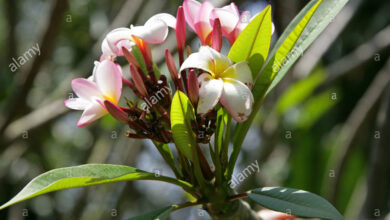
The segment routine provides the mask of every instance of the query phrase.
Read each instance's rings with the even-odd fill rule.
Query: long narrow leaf
[[[239,36],[233,45],[229,52],[228,56],[231,60],[235,62],[248,61],[251,69],[253,77],[256,78],[259,73],[262,66],[268,54],[270,46],[272,31],[271,6],[267,6],[264,10],[255,17],[247,26]]]
[[[35,178],[29,183],[12,199],[0,207],[1,210],[16,203],[47,193],[55,191],[78,187],[82,187],[101,184],[118,182],[120,181],[143,180],[154,180],[172,183],[187,189],[191,189],[191,185],[186,182],[163,176],[158,176],[153,173],[149,173],[129,166],[106,164],[88,164],[79,166],[55,169],[42,174]]]
[[[265,67],[256,82],[253,91],[255,101],[252,113],[246,122],[238,125],[235,134],[233,151],[229,163],[229,167],[228,174],[231,175],[241,147],[247,132],[265,97],[274,86],[278,83],[299,57],[310,45],[333,19],[349,0],[329,0],[325,1],[319,0],[313,0],[298,14],[290,24],[277,42],[266,62]]]

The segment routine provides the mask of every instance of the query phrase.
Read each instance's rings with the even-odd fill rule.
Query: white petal
[[[88,100],[93,101],[96,99],[100,99],[104,98],[95,82],[92,82],[86,79],[82,78],[77,78],[72,80],[71,85],[74,92],[75,92],[78,97]]]
[[[204,46],[200,48],[199,53],[203,56],[212,61],[214,67],[213,69],[213,73],[218,76],[219,76],[228,68],[234,63],[228,58],[228,57],[221,53],[220,53],[212,48],[207,46]]]
[[[204,73],[198,77],[199,85],[200,83],[199,96],[199,100],[197,109],[197,113],[200,114],[204,114],[208,112],[213,109],[218,102],[221,96],[223,88],[223,81],[220,79],[213,79],[210,74]]]
[[[223,78],[230,78],[241,81],[241,82],[245,84],[250,88],[252,88],[253,83],[253,79],[252,74],[247,62],[245,60],[244,62],[240,62],[233,65],[226,69],[222,75]]]
[[[186,69],[191,68],[201,69],[201,70],[214,74],[214,64],[210,56],[202,54],[199,52],[195,53],[193,53],[185,60],[181,66],[180,71],[180,72]]]
[[[251,113],[254,100],[253,96],[251,92],[247,86],[241,82],[237,80],[231,79],[224,79],[223,90],[220,101],[223,106],[228,110],[232,117],[234,119],[238,122],[242,122],[246,120]]]
[[[77,123],[78,126],[80,127],[85,126],[100,118],[106,114],[107,114],[107,112],[99,103],[95,102],[87,107],[84,111],[81,117]]]
[[[207,46],[201,46],[198,53],[193,53],[185,60],[180,69],[180,71],[190,68],[195,68],[203,70],[217,76],[221,75],[231,64],[232,66],[232,61],[224,55],[211,48]]]
[[[175,29],[176,25],[176,18],[173,16],[167,13],[160,13],[153,16],[149,19],[148,20],[145,24],[145,26],[153,26],[156,20],[163,21],[167,26],[172,28]]]
[[[102,94],[104,95],[105,99],[108,99],[116,105],[120,97],[122,89],[122,72],[120,66],[109,60],[103,60],[98,66],[96,70],[95,80]]]
[[[149,43],[154,44],[159,44],[165,41],[166,38],[168,34],[168,27],[166,23],[160,20],[155,19],[152,23],[151,21],[148,25],[142,26],[136,26],[132,27],[132,35],[133,35],[140,38]]]
[[[87,108],[91,103],[90,101],[82,98],[73,98],[64,101],[65,106],[71,109],[78,110],[83,110]]]
[[[92,73],[92,74],[89,78],[88,76],[88,80],[93,81],[91,82],[96,82],[95,79],[97,67],[99,66],[100,62],[98,61],[94,61],[94,67]]]
[[[130,40],[131,38],[132,33],[130,29],[128,28],[118,28],[113,30],[106,35],[107,43],[112,52],[116,54],[117,53],[119,52],[117,46],[116,46],[119,41],[124,40]],[[102,48],[103,50],[103,45]],[[104,41],[103,42],[104,44]],[[103,52],[104,54],[104,51]]]

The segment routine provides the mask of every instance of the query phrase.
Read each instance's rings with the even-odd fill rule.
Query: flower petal
[[[200,114],[204,114],[208,112],[213,109],[218,102],[221,96],[223,88],[223,81],[220,79],[213,79],[211,75],[206,73],[199,75],[198,80],[200,85],[199,92],[199,100],[197,109],[197,113]]]
[[[116,104],[117,104],[118,101],[120,97],[122,89],[122,72],[120,66],[109,60],[104,60],[97,66],[96,73],[95,77],[96,83],[101,92],[104,96],[104,99],[108,99],[112,102]]]
[[[163,21],[167,26],[172,28],[175,29],[176,27],[176,18],[170,14],[166,13],[159,13],[148,19],[148,20],[145,24],[145,26],[152,26],[157,20],[159,21]]]
[[[184,0],[183,5],[184,10],[185,18],[189,26],[195,31],[195,29],[194,20],[197,15],[199,12],[201,5],[201,3],[195,0]]]
[[[204,54],[205,53],[201,53],[203,47],[201,47],[198,53],[192,53],[182,64],[179,72],[180,72],[186,69],[191,68],[201,69],[201,70],[214,74],[214,64],[212,59],[210,55],[210,53]]]
[[[193,53],[185,60],[180,69],[180,71],[190,68],[195,68],[203,70],[212,74],[213,75],[221,75],[231,64],[232,66],[232,62],[229,58],[208,46],[201,46],[198,53]]]
[[[117,45],[118,42],[122,40],[126,40],[130,41],[132,33],[130,29],[128,28],[118,28],[109,32],[106,36],[107,43],[109,47],[114,54],[118,53],[120,51],[120,47],[119,50],[116,45]],[[106,51],[106,45],[102,45],[102,50],[105,49]],[[104,44],[104,41],[103,42]],[[103,52],[104,54],[104,51]]]
[[[168,27],[166,23],[161,20],[156,19],[151,22],[150,21],[148,25],[142,26],[135,26],[131,28],[133,36],[135,36],[149,43],[154,44],[159,44],[165,41],[166,38],[168,34]]]
[[[218,18],[220,19],[222,31],[224,36],[228,36],[234,30],[238,23],[240,18],[239,13],[238,15],[236,11],[231,8],[235,6],[226,6],[223,8],[218,8],[214,9],[211,13],[210,20],[213,25],[215,19]]]
[[[232,117],[234,119],[238,122],[243,122],[247,119],[251,112],[254,100],[253,96],[251,92],[247,86],[241,82],[237,80],[231,79],[223,79],[223,90],[220,101],[223,106],[228,110]]]
[[[78,110],[83,110],[87,108],[91,103],[91,102],[85,99],[81,98],[73,98],[64,101],[65,106],[71,109]]]
[[[87,125],[107,114],[107,112],[102,105],[97,102],[95,102],[87,107],[84,111],[81,117],[77,123],[76,122],[77,126],[82,127]]]
[[[252,88],[253,83],[253,79],[252,74],[247,62],[245,61],[234,64],[227,69],[226,69],[222,75],[223,78],[230,78],[241,81],[243,83],[249,87],[250,88]]]
[[[210,34],[212,30],[212,27],[210,23],[210,18],[211,12],[214,8],[214,7],[210,2],[206,1],[204,1],[201,6],[197,15],[195,16],[194,21],[195,32],[197,33],[203,45],[207,45],[208,43],[207,41]]]
[[[92,82],[86,79],[82,78],[77,78],[72,80],[71,85],[73,90],[76,94],[79,97],[90,101],[94,101],[97,98],[103,98],[103,96],[99,90],[99,89],[95,82]]]

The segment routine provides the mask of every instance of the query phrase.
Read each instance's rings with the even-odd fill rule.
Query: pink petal
[[[214,8],[214,7],[210,2],[206,1],[204,1],[201,6],[199,10],[199,12],[196,16],[194,20],[195,31],[198,35],[203,45],[208,45],[209,36],[212,30],[212,27],[210,23],[210,18],[211,12]]]
[[[82,78],[77,78],[72,80],[71,85],[73,90],[76,94],[77,96],[86,100],[94,101],[97,98],[103,98],[103,97],[98,87],[95,82],[92,82],[86,79]]]
[[[197,112],[199,114],[203,114],[207,113],[215,107],[215,106],[218,102],[221,96],[223,88],[223,81],[220,79],[213,79],[210,74],[204,73],[199,76],[198,79],[200,85],[199,92],[199,99],[198,103]]]
[[[73,98],[64,101],[65,106],[71,109],[78,110],[83,110],[87,108],[91,103],[90,101],[80,98]]]
[[[195,0],[184,0],[183,5],[185,18],[189,26],[195,31],[195,26],[194,22],[195,18],[199,12],[199,11],[201,7],[201,3]]]
[[[210,21],[213,23],[216,18],[219,18],[221,23],[221,27],[222,29],[223,35],[227,37],[229,34],[233,32],[233,31],[236,27],[239,21],[239,15],[238,15],[230,10],[223,8],[215,8],[211,13]]]
[[[233,119],[234,119],[238,122],[242,122],[246,121],[252,110],[254,99],[252,94],[248,87],[240,81],[232,79],[223,79],[223,89],[220,102],[227,109],[231,115]]]
[[[117,103],[120,97],[122,89],[122,72],[120,66],[109,60],[103,60],[99,65],[96,70],[96,72],[95,79],[99,89],[104,96],[105,98],[103,99],[110,99],[111,102]]]
[[[98,103],[96,102],[92,104],[88,106],[89,107],[85,109],[81,117],[77,123],[76,122],[77,126],[82,127],[87,125],[107,114],[107,111]]]

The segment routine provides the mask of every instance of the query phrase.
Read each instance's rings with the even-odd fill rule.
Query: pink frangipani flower
[[[198,69],[206,72],[197,77],[200,86],[199,91],[199,99],[197,107],[197,114],[206,114],[215,107],[218,102],[219,102],[228,110],[232,117],[234,119],[238,122],[242,122],[246,120],[251,113],[254,99],[250,89],[253,83],[252,74],[247,62],[233,63],[229,58],[215,50],[207,46],[202,46],[198,53],[192,53],[184,62],[180,69],[180,72],[186,69]]]
[[[168,34],[168,27],[175,29],[176,27],[176,18],[170,14],[164,13],[160,13],[153,16],[142,26],[132,26],[129,28],[119,28],[115,29],[108,33],[102,43],[102,53],[103,51],[102,59],[109,59],[118,56],[123,56],[122,47],[124,47],[131,51],[132,46],[136,45],[134,37],[136,37],[148,43],[153,44],[159,44],[165,41]]]
[[[104,60],[100,63],[95,63],[95,67],[93,76],[87,79],[83,78],[77,78],[71,81],[72,88],[78,97],[69,99],[64,102],[67,107],[76,110],[83,110],[83,114],[77,124],[80,127],[87,125],[98,119],[108,113],[104,105],[104,101],[107,100],[116,105],[117,105],[121,95],[122,89],[122,72],[121,67],[110,60]]]
[[[249,11],[244,11],[240,13],[236,5],[232,2],[230,5],[224,6],[221,8],[215,8],[211,3],[206,0],[202,3],[201,3],[196,0],[184,0],[183,5],[185,17],[188,24],[200,38],[202,45],[211,45],[211,34],[213,29],[214,21],[218,18],[220,22],[223,36],[227,38],[232,45],[251,20]]]
[[[215,8],[210,2],[206,1],[202,3],[194,0],[184,0],[183,5],[185,18],[188,24],[200,38],[202,45],[211,45],[211,38],[210,34],[212,31],[212,26],[210,23],[210,17],[211,11]]]

